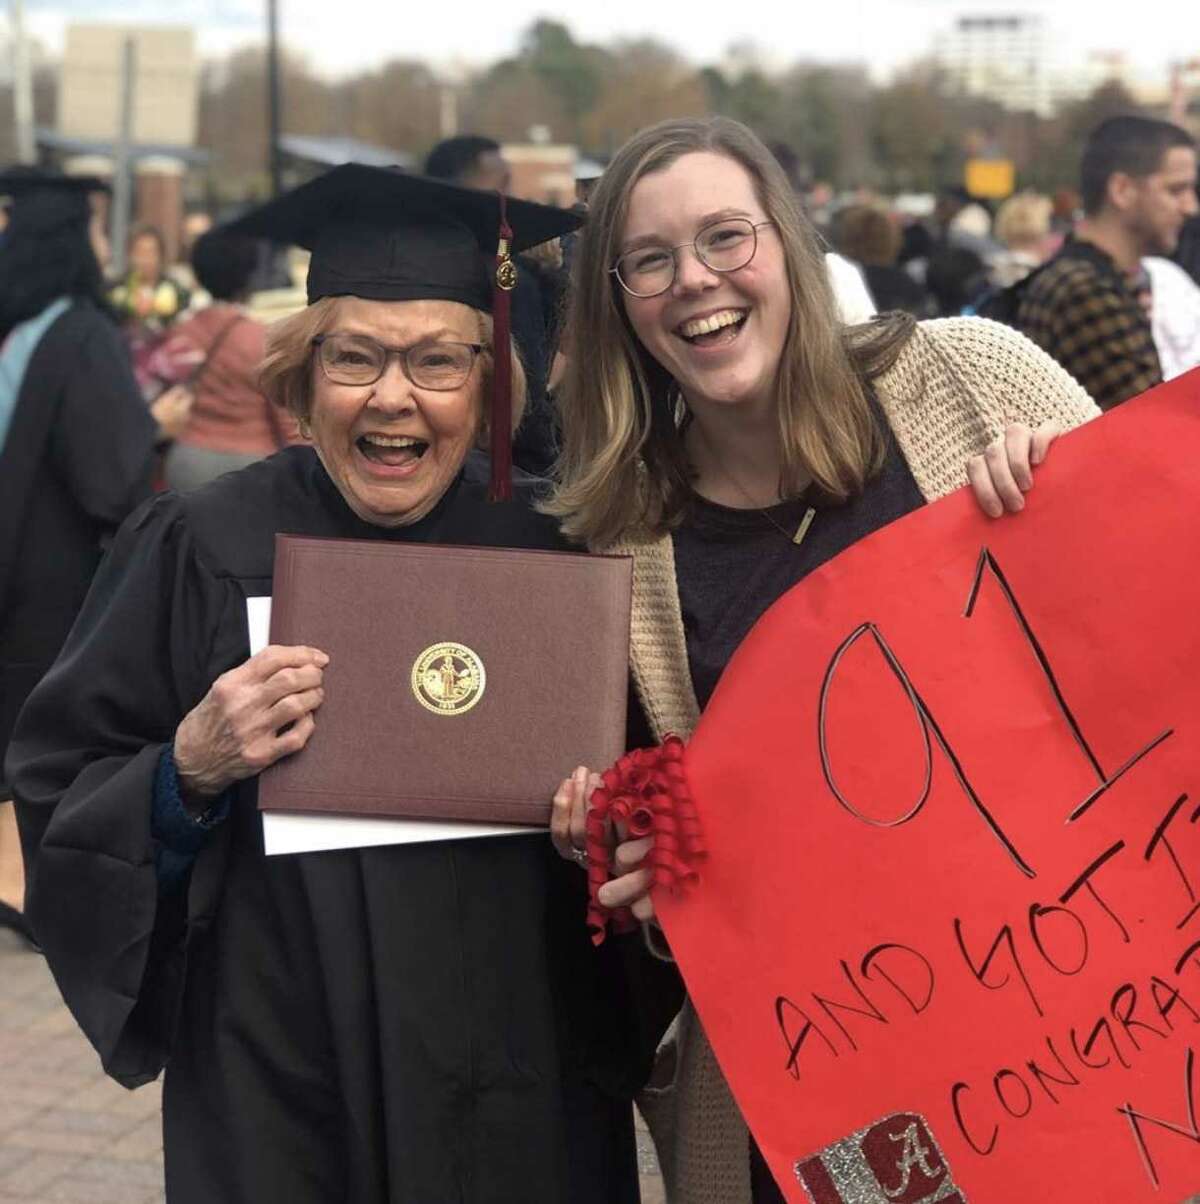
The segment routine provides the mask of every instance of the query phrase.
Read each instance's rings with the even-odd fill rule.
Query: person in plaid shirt
[[[1087,390],[1102,409],[1108,409],[1161,382],[1163,377],[1151,330],[1149,285],[1139,264],[1144,255],[1171,255],[1186,219],[1197,212],[1197,162],[1195,142],[1185,130],[1164,121],[1132,116],[1108,119],[1091,132],[1084,149],[1081,173],[1085,215],[1058,255],[1030,278],[1021,291],[1014,324],[1066,368]]]

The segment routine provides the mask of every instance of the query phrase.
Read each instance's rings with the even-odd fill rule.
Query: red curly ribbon
[[[602,775],[602,785],[592,793],[586,824],[589,902],[587,920],[595,945],[603,942],[609,921],[618,933],[637,927],[629,908],[608,909],[599,902],[598,891],[612,877],[611,850],[608,835],[610,822],[622,822],[631,840],[651,836],[653,844],[642,865],[652,871],[653,887],[674,890],[693,885],[699,880],[695,863],[706,855],[699,820],[683,768],[684,743],[678,736],[668,735],[661,746],[631,751]]]

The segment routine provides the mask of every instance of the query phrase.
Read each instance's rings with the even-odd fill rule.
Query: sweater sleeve
[[[1056,361],[1017,331],[1000,323],[978,318],[953,318],[923,322],[892,368],[876,381],[876,389],[918,485],[927,501],[941,497],[967,484],[966,463],[1015,422],[1035,427],[1052,420],[1068,431],[1099,415],[1099,409],[1083,389]]]
[[[953,353],[962,358],[974,379],[992,396],[996,414],[1002,416],[1005,424],[1020,423],[1033,427],[1052,421],[1059,423],[1066,432],[1099,415],[1101,411],[1081,384],[1049,354],[1014,328],[985,319],[957,319],[947,323],[947,330],[937,336],[952,338]]]

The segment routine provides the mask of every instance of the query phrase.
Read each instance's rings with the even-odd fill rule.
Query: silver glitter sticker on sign
[[[900,1112],[887,1117],[825,1148],[819,1153],[797,1162],[793,1170],[812,1204],[966,1204],[966,1197],[953,1181],[948,1162],[922,1115]]]

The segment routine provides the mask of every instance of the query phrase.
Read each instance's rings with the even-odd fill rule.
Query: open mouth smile
[[[708,347],[725,345],[735,341],[751,311],[747,308],[727,308],[704,316],[686,320],[676,327],[674,333],[694,347]]]
[[[373,464],[388,468],[398,469],[415,467],[430,447],[428,441],[408,436],[392,436],[376,433],[367,433],[356,439],[355,445],[362,456]]]

